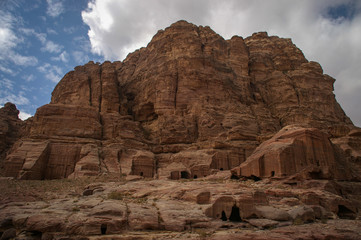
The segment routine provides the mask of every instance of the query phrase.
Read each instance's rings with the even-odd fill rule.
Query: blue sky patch
[[[332,6],[327,9],[326,17],[331,19],[338,20],[350,20],[354,17],[356,9],[355,8],[355,1],[351,1],[351,2],[343,4],[335,5],[337,6]]]

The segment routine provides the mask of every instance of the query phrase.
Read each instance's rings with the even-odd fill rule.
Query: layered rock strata
[[[32,198],[31,202],[11,199],[11,194],[0,193],[2,207],[0,213],[0,234],[11,230],[16,232],[13,237],[27,239],[132,239],[271,239],[298,239],[360,239],[361,234],[357,211],[361,202],[360,196],[361,184],[323,180],[304,181],[297,187],[285,184],[280,187],[280,181],[245,181],[240,184],[237,180],[224,179],[225,175],[219,175],[191,181],[173,181],[165,180],[102,182],[88,184],[82,194],[65,188],[61,192],[61,180],[48,182],[58,183],[55,191],[34,193],[27,197],[23,195],[23,199]],[[40,181],[24,182],[25,185],[42,189]],[[198,236],[199,232],[208,233]],[[4,179],[0,179],[0,183],[4,183]]]
[[[218,171],[231,169],[246,161],[257,146],[287,125],[301,123],[308,127],[313,127],[329,133],[333,137],[345,137],[354,126],[336,101],[333,92],[334,79],[324,74],[320,64],[306,60],[301,51],[288,39],[270,36],[265,33],[256,33],[245,39],[235,36],[227,41],[208,27],[196,26],[184,21],[180,21],[157,33],[146,47],[129,54],[123,62],[87,63],[66,74],[53,91],[51,102],[37,110],[28,134],[18,141],[6,159],[6,176],[24,179],[49,179],[96,175],[103,172],[140,175],[145,177],[178,179],[203,177]],[[325,152],[325,158],[334,154]]]
[[[360,180],[359,173],[353,170],[346,157],[338,147],[329,140],[328,135],[314,128],[304,128],[290,125],[284,128],[274,136],[257,147],[250,157],[238,167],[232,170],[234,175],[240,177],[250,177],[254,176],[263,178],[266,177],[273,177],[280,178],[295,175],[301,179],[316,179],[353,180]]]
[[[16,141],[24,134],[25,130],[25,123],[19,119],[18,114],[19,116],[19,111],[14,104],[10,103],[6,103],[3,108],[0,108],[0,168],[3,168],[4,160],[7,152]]]

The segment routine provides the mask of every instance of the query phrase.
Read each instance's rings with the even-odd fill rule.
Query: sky
[[[34,114],[37,108],[50,102],[51,92],[64,75],[76,66],[92,61],[97,62],[122,60],[131,52],[141,47],[145,47],[159,29],[163,29],[181,19],[198,25],[209,26],[216,32],[226,39],[230,39],[234,34],[245,38],[255,32],[266,31],[271,35],[289,38],[301,49],[308,60],[320,62],[325,73],[336,79],[334,92],[338,101],[356,126],[361,126],[361,43],[361,1],[357,0],[230,0],[77,0],[0,0],[0,107],[9,101],[15,103],[20,111],[20,118],[25,119]]]

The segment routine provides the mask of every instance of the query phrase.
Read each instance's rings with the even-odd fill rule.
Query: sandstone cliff
[[[14,104],[10,103],[6,103],[3,108],[0,108],[0,169],[2,169],[6,153],[17,140],[21,137],[24,132],[25,128],[25,123],[18,118],[19,112]]]
[[[324,74],[319,64],[306,60],[301,51],[290,40],[258,33],[244,39],[238,36],[226,41],[209,28],[180,21],[157,33],[147,47],[130,54],[123,62],[87,63],[66,74],[53,91],[51,102],[39,108],[32,120],[25,123],[16,118],[18,113],[14,105],[8,104],[0,110],[1,142],[2,155],[7,151],[5,162],[5,178],[0,178],[0,239],[39,239],[311,239],[360,239],[361,187],[361,130],[355,127],[336,101],[333,92],[334,79]],[[31,180],[58,179],[50,181],[18,181],[17,179]]]
[[[231,169],[246,161],[258,145],[271,137],[284,127],[293,124],[301,124],[306,127],[313,127],[325,132],[327,141],[329,136],[336,138],[346,136],[354,127],[337,102],[333,93],[334,79],[324,74],[320,65],[315,62],[309,62],[291,40],[268,35],[264,33],[256,33],[245,39],[235,36],[229,40],[225,40],[208,27],[196,26],[182,20],[163,30],[159,31],[147,46],[128,55],[124,62],[87,63],[66,74],[53,91],[51,102],[37,110],[28,134],[18,141],[6,158],[6,176],[24,179],[50,179],[96,175],[103,172],[158,178],[194,178],[207,176],[217,171]],[[283,171],[276,174],[286,176],[292,173]],[[325,152],[324,158],[337,154]],[[332,142],[326,149],[333,152]],[[348,179],[342,173],[338,179]]]

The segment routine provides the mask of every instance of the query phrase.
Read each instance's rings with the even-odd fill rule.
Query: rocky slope
[[[23,132],[0,144],[8,151],[4,163],[4,176],[24,180],[65,179],[76,184],[80,178],[99,183],[90,184],[80,191],[57,191],[57,180],[49,181],[57,195],[47,198],[48,193],[38,186],[32,191],[22,188],[17,180],[1,179],[4,189],[1,194],[0,233],[17,235],[21,239],[28,239],[30,234],[36,239],[57,239],[77,235],[73,238],[106,239],[96,235],[117,234],[108,237],[120,239],[226,238],[263,239],[271,237],[275,239],[359,239],[361,198],[361,130],[354,126],[338,104],[333,93],[334,79],[324,73],[317,62],[309,62],[290,40],[258,33],[244,39],[237,36],[225,40],[208,27],[197,26],[180,20],[154,36],[148,46],[128,55],[123,62],[87,63],[66,74],[53,91],[50,104],[40,107]],[[116,177],[110,181],[98,180],[103,175]],[[43,184],[37,181],[24,181],[23,185],[35,183]],[[256,229],[274,229],[260,232]]]
[[[0,233],[12,232],[19,239],[256,239],[361,239],[361,221],[356,219],[360,203],[361,183],[337,182],[327,180],[311,180],[294,184],[277,180],[247,181],[229,180],[230,174],[223,173],[201,179],[177,181],[163,180],[144,180],[139,176],[108,181],[103,178],[89,178],[82,181],[68,180],[59,180],[46,182],[32,181],[14,182],[10,180],[0,180],[0,183],[4,186],[1,192]]]

